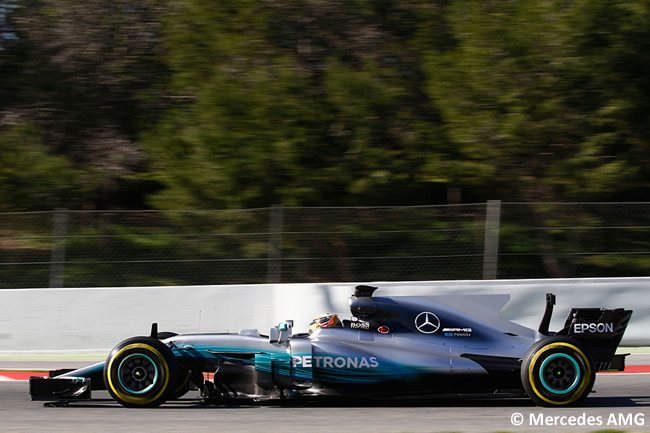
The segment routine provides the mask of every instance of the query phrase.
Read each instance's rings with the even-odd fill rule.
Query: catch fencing
[[[342,207],[316,208],[275,206],[261,209],[182,211],[95,211],[63,210],[0,214],[0,288],[81,287],[108,287],[366,281],[413,281],[544,278],[627,277],[648,275],[650,260],[650,203],[518,203],[491,201],[475,204],[397,207]]]

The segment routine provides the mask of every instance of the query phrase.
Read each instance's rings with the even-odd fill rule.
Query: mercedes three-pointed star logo
[[[415,319],[415,326],[417,330],[421,332],[426,334],[430,334],[435,333],[439,329],[440,325],[440,321],[438,317],[434,313],[430,312],[421,312]]]

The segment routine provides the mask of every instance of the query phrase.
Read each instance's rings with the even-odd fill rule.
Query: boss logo
[[[351,322],[350,327],[353,329],[360,329],[369,330],[370,328],[370,323],[368,322],[363,322],[360,321],[356,322]]]

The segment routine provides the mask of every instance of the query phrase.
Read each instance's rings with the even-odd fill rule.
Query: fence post
[[[267,267],[267,283],[280,283],[282,278],[282,235],[284,228],[284,212],[283,205],[276,205],[271,206],[270,210],[269,225],[269,251]]]
[[[483,279],[497,279],[498,270],[499,237],[500,226],[501,200],[489,200],[487,203],[486,213],[484,251],[483,270]]]
[[[50,269],[49,287],[54,288],[60,288],[64,287],[64,276],[65,266],[67,225],[67,209],[63,208],[57,208],[55,211],[53,221],[53,237],[51,254]]]

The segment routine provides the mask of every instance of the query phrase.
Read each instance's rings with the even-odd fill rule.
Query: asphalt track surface
[[[214,406],[201,404],[196,393],[190,393],[185,399],[154,409],[126,409],[109,399],[108,392],[94,391],[92,401],[74,403],[67,407],[47,407],[41,402],[29,401],[27,381],[0,381],[0,433],[25,432],[255,432],[263,433],[286,432],[358,432],[362,433],[425,432],[588,432],[608,429],[639,432],[650,432],[650,373],[624,374],[598,374],[594,392],[580,407],[562,408],[538,408],[526,399],[492,400],[438,400],[377,403],[363,402],[352,404],[346,400],[315,404],[232,406]]]

